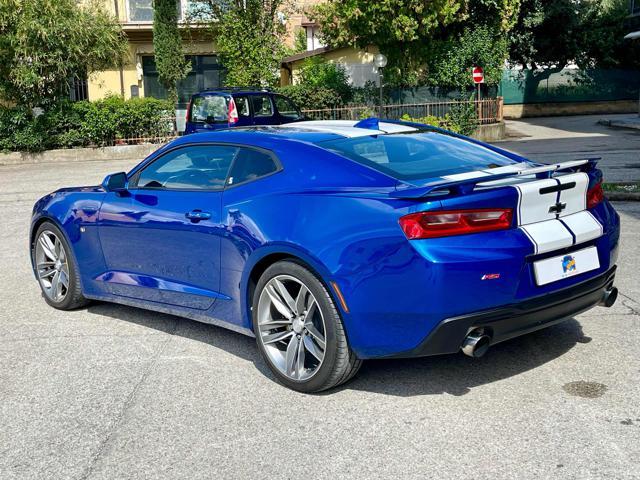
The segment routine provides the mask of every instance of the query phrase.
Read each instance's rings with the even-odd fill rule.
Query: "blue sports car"
[[[602,194],[602,174],[593,158],[545,166],[472,139],[422,124],[371,119],[360,121],[310,121],[286,125],[240,128],[184,136],[160,148],[129,172],[109,175],[101,185],[61,189],[36,201],[30,231],[31,262],[47,303],[58,309],[76,309],[91,300],[108,301],[169,313],[221,326],[256,337],[259,350],[277,379],[292,389],[314,393],[341,384],[354,376],[364,359],[423,356],[461,352],[476,357],[485,353],[490,345],[551,325],[600,304],[611,307],[618,294],[614,282],[619,235],[619,216]]]

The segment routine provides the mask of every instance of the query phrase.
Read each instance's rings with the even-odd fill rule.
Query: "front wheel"
[[[38,229],[35,236],[35,241],[32,247],[32,255],[34,268],[45,300],[49,305],[61,310],[71,310],[85,305],[89,302],[82,295],[79,272],[72,255],[70,253],[70,247],[61,231],[53,223],[45,222]]]
[[[310,270],[295,262],[286,260],[275,263],[266,270],[259,280],[254,293],[252,310],[253,324],[259,350],[270,368],[281,383],[292,389],[303,392],[316,392],[328,389],[345,382],[354,376],[362,363],[350,349],[338,310],[324,285]]]

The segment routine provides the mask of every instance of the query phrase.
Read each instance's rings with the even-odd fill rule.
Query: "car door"
[[[131,176],[126,193],[108,192],[99,212],[98,230],[107,270],[99,279],[110,293],[138,299],[188,307],[203,310],[210,308],[220,295],[220,239],[224,230],[221,220],[221,198],[229,167],[238,151],[237,147],[221,145],[186,145],[166,152]]]
[[[253,118],[253,123],[256,125],[272,125],[279,124],[278,118],[275,112],[274,106],[270,95],[266,94],[253,94],[248,97],[250,99],[251,103]]]

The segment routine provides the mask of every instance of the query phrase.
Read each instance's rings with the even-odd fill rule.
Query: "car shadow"
[[[402,397],[449,394],[459,396],[469,393],[472,388],[506,379],[539,367],[561,356],[570,350],[578,343],[587,343],[592,340],[584,335],[580,323],[573,318],[562,323],[491,347],[486,355],[479,359],[470,358],[461,353],[441,356],[392,360],[369,360],[364,362],[360,371],[354,379],[341,386],[320,394],[327,395],[346,390],[362,391]],[[109,303],[95,303],[87,308],[90,312],[200,342],[225,351],[254,364],[259,371],[275,382],[275,378],[259,355],[253,338],[219,327],[170,315]]]

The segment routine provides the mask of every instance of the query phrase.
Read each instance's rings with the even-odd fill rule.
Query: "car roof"
[[[200,132],[186,135],[174,141],[173,145],[187,143],[226,142],[239,143],[265,147],[275,140],[292,140],[315,143],[343,138],[352,138],[399,133],[420,132],[418,128],[398,123],[380,122],[376,119],[368,119],[364,121],[335,120],[325,121],[303,121],[271,126],[260,126],[238,127],[207,132]]]
[[[231,87],[229,88],[217,88],[201,91],[196,93],[192,95],[192,97],[205,96],[230,96],[238,94],[247,95],[275,95],[275,93],[268,89],[264,89],[248,87]]]

